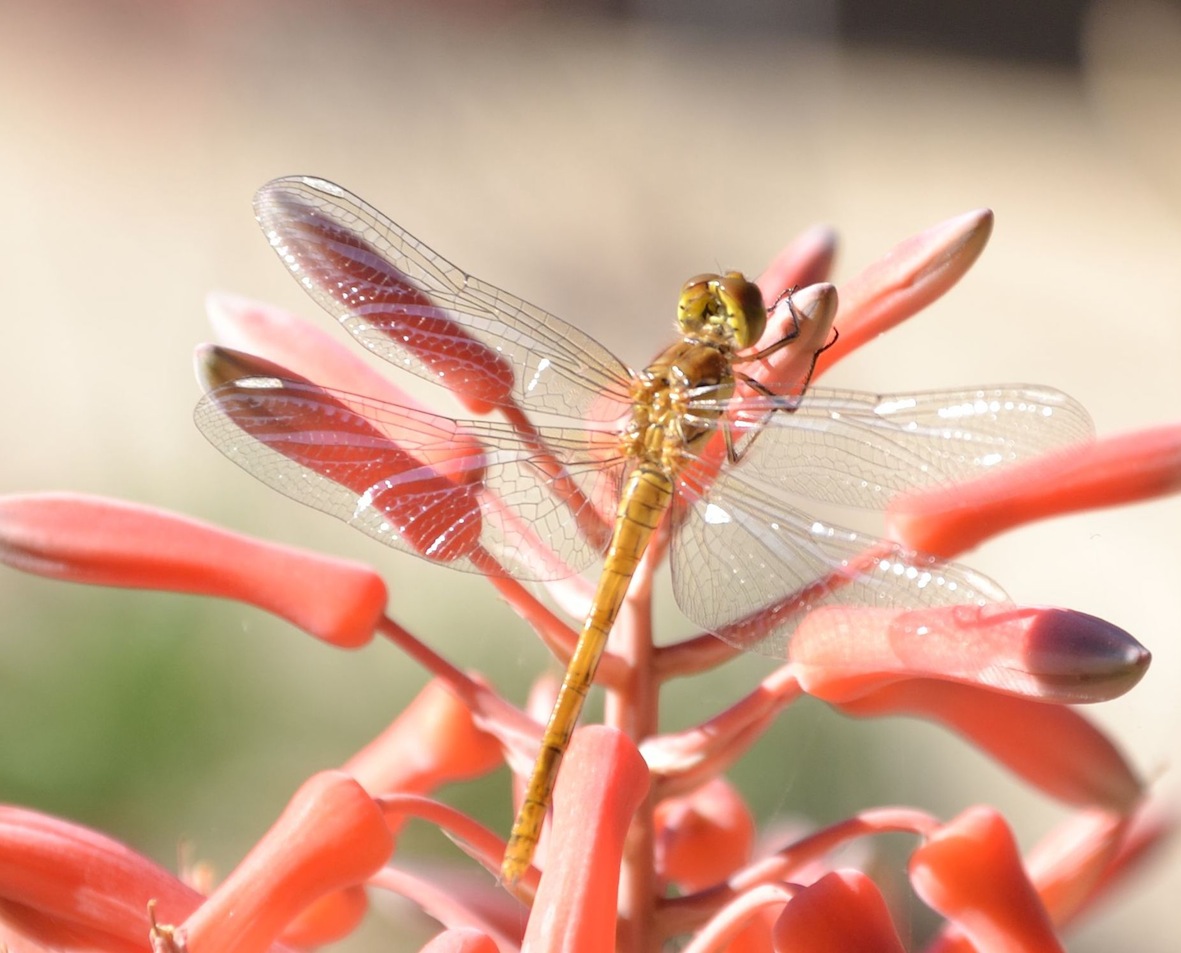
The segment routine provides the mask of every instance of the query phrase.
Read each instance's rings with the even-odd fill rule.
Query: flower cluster
[[[1068,610],[1011,606],[814,612],[801,623],[780,665],[731,706],[686,731],[659,733],[655,714],[662,685],[714,668],[738,651],[708,634],[657,648],[651,639],[651,559],[642,563],[597,676],[607,693],[607,725],[580,728],[563,765],[540,858],[515,885],[497,882],[504,839],[430,795],[444,783],[481,776],[507,762],[517,778],[527,776],[554,689],[541,681],[525,713],[390,618],[383,579],[364,565],[277,545],[144,506],[72,494],[28,494],[0,499],[0,559],[17,569],[70,581],[212,595],[262,606],[334,648],[354,648],[380,635],[425,668],[434,680],[383,733],[338,769],[314,773],[242,863],[216,886],[171,873],[115,840],[67,821],[15,806],[0,806],[0,950],[232,952],[310,949],[349,934],[364,917],[372,890],[406,896],[443,926],[430,951],[655,951],[677,938],[689,952],[906,950],[882,891],[840,849],[887,831],[914,835],[908,874],[915,894],[945,921],[924,949],[939,952],[1061,949],[1059,934],[1168,835],[1172,825],[1114,743],[1072,706],[1114,698],[1135,684],[1148,666],[1148,652],[1115,625]],[[915,808],[867,808],[844,821],[769,844],[758,842],[752,814],[723,773],[787,707],[806,694],[856,717],[908,714],[945,725],[1039,790],[1078,810],[1024,857],[999,811],[980,805],[948,820]],[[911,548],[948,558],[1003,530],[1052,515],[1164,495],[1181,487],[1181,425],[1073,445],[967,484],[896,497],[887,515],[891,536]],[[821,375],[842,356],[923,308],[957,281],[984,248],[992,215],[975,211],[907,240],[839,290],[823,284],[798,293],[809,314],[836,313],[839,340],[814,358],[817,342],[778,352],[759,372],[767,383],[799,380],[801,359]],[[317,327],[271,307],[219,296],[209,308],[221,340],[317,381],[406,405],[407,398]],[[491,875],[483,883],[417,868],[396,851],[399,829],[411,817],[437,825]],[[835,246],[831,233],[814,229],[784,250],[758,282],[767,301],[825,279]],[[570,657],[577,630],[511,577],[488,578],[559,659]],[[560,605],[583,608],[587,585],[577,578],[550,589]]]

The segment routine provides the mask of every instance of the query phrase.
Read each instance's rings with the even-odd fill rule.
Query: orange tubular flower
[[[940,829],[913,853],[910,864],[911,881],[921,898],[950,921],[979,950],[1005,949],[1020,953],[1049,953],[1061,949],[1048,914],[1024,869],[1013,836],[998,813],[984,808],[973,808]]]
[[[535,705],[523,711],[386,615],[386,583],[366,566],[256,540],[148,507],[64,493],[0,497],[0,561],[25,571],[76,582],[198,593],[244,601],[278,615],[335,649],[382,642],[419,663],[433,679],[388,727],[335,771],[316,770],[234,873],[200,892],[106,836],[20,807],[0,806],[0,951],[252,953],[307,950],[350,934],[366,916],[373,893],[396,893],[442,924],[429,953],[656,951],[675,941],[688,953],[899,951],[907,949],[871,872],[870,840],[885,833],[913,838],[909,872],[917,896],[945,919],[930,953],[1061,950],[1059,932],[1102,899],[1170,835],[1175,824],[1115,742],[1072,706],[1109,700],[1132,688],[1148,668],[1149,652],[1118,626],[1074,610],[1009,605],[984,577],[941,562],[998,532],[1055,514],[1148,499],[1181,489],[1181,426],[1070,444],[1088,431],[1087,415],[1066,399],[1040,408],[1064,421],[1049,451],[949,486],[927,479],[918,427],[945,436],[956,427],[904,414],[877,487],[894,543],[867,539],[816,521],[793,537],[827,574],[762,602],[735,600],[736,612],[696,637],[669,644],[652,636],[652,573],[678,526],[667,519],[638,567],[595,676],[607,693],[606,725],[578,729],[557,779],[552,815],[533,863],[514,884],[497,880],[508,825],[492,830],[438,799],[438,789],[509,765],[519,792],[542,736]],[[367,205],[342,218],[327,183],[306,179],[259,204],[260,221],[302,283],[373,352],[396,347],[403,366],[444,382],[472,414],[497,409],[502,418],[457,423],[419,405],[323,328],[275,308],[223,294],[208,304],[222,346],[203,346],[196,360],[207,395],[196,419],[222,449],[275,486],[388,542],[440,564],[482,573],[562,662],[571,656],[579,631],[520,580],[545,581],[555,604],[582,616],[591,591],[585,579],[559,579],[601,549],[613,518],[612,413],[626,409],[626,394],[610,393],[573,408],[602,427],[600,443],[542,427],[525,413],[534,389],[561,388],[610,362],[565,340],[561,322],[459,271],[412,240],[396,264],[382,250],[391,232]],[[808,417],[809,380],[948,291],[984,249],[993,215],[975,210],[913,237],[839,288],[825,283],[836,249],[832,231],[814,228],[782,252],[758,282],[769,313],[755,359],[737,362],[736,400],[709,409],[727,428],[682,475],[714,529],[757,517],[768,553],[793,515],[749,499],[746,512],[709,503],[733,458],[766,450],[759,428],[793,415],[804,449],[829,460],[828,429],[844,419],[835,396],[831,417]],[[805,693],[857,718],[909,715],[942,724],[1075,813],[1023,860],[999,811],[975,806],[948,823],[919,808],[864,808],[826,827],[758,837],[752,812],[721,774]],[[781,664],[730,706],[674,733],[659,732],[660,692],[668,680],[711,670],[749,646],[776,654]],[[409,818],[442,829],[467,856],[452,865],[417,865],[396,841]],[[702,543],[696,553],[754,589],[759,549],[716,552]],[[848,472],[815,491],[827,503],[879,501]],[[865,581],[892,573],[915,581],[910,604]],[[871,605],[843,605],[848,589],[864,583]],[[482,322],[504,312],[512,329],[492,336]],[[898,406],[866,411],[885,432]],[[802,616],[789,642],[784,621]],[[728,576],[711,594],[727,598]],[[564,384],[551,374],[566,359]]]
[[[500,953],[498,947],[491,938],[477,931],[469,929],[444,930],[422,948],[422,953]]]
[[[307,781],[275,824],[225,882],[179,927],[190,953],[254,953],[268,950],[290,922],[316,901],[343,888],[362,884],[387,861],[394,845],[379,806],[354,780],[339,772],[323,772]]]
[[[722,778],[716,778],[684,796],[668,798],[657,804],[654,821],[657,829],[656,863],[662,874],[684,891],[702,889],[723,880],[750,861],[754,846],[755,823],[746,804],[736,790]]]
[[[498,767],[502,760],[502,752],[496,740],[476,725],[470,708],[465,705],[439,680],[427,685],[390,726],[341,767],[374,795],[394,792],[428,793],[448,782],[478,777]]]
[[[829,873],[793,898],[776,922],[773,935],[774,949],[802,953],[843,953],[856,950],[860,953],[903,953],[904,948],[895,929],[884,898],[870,879],[859,871],[840,870]]]
[[[590,725],[577,733],[555,793],[552,834],[547,857],[547,869],[534,901],[534,911],[525,934],[524,947],[536,953],[607,953],[615,948],[616,934],[615,918],[620,869],[628,827],[648,788],[648,769],[633,744],[615,730]]]
[[[909,546],[943,557],[950,557],[1012,527],[1057,515],[1131,503],[1177,492],[1181,487],[1181,426],[1174,425],[1125,434],[1066,449],[996,473],[967,485],[900,496],[891,501],[887,516],[891,533]]]
[[[170,873],[116,841],[79,825],[16,807],[0,806],[0,945],[14,952],[32,949],[122,951],[148,948],[148,901],[155,901],[158,917],[179,923],[200,905],[202,896]]]
[[[331,644],[352,649],[372,639],[387,598],[384,582],[371,568],[323,555],[250,538],[187,518],[144,506],[77,494],[47,493],[0,497],[0,561],[27,572],[88,584],[168,590],[237,599],[270,611]],[[324,589],[334,592],[333,600],[322,599]]]

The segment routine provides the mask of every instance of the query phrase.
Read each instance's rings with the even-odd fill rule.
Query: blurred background
[[[464,268],[583,326],[631,364],[641,364],[669,339],[675,296],[686,276],[723,266],[756,273],[794,234],[819,221],[839,228],[838,284],[913,232],[980,205],[996,210],[995,236],[976,268],[943,301],[842,364],[826,384],[898,391],[1016,380],[1054,384],[1083,400],[1103,435],[1178,420],[1181,405],[1181,10],[1148,2],[874,3],[870,1],[576,2],[558,11],[531,3],[87,2],[0,3],[0,290],[0,492],[71,489],[153,503],[244,531],[372,562],[389,580],[393,616],[463,666],[484,671],[516,701],[547,656],[486,584],[394,553],[252,481],[207,445],[192,426],[191,348],[208,337],[202,300],[210,289],[237,291],[323,319],[275,260],[252,220],[251,193],[275,175],[312,172],[345,184]],[[0,797],[93,824],[173,867],[179,838],[226,873],[311,771],[344,761],[401,709],[425,679],[388,646],[336,653],[251,608],[186,597],[74,587],[0,571]],[[1119,623],[1152,649],[1155,665],[1132,694],[1088,713],[1110,729],[1145,774],[1175,793],[1181,753],[1181,502],[1177,499],[1039,524],[989,543],[968,561],[1003,583],[1018,602],[1065,605]],[[825,823],[876,803],[910,803],[948,816],[983,800],[1007,812],[1026,846],[1064,813],[937,729],[901,722],[854,724],[808,704],[792,711],[734,773],[763,820],[803,814]],[[1176,851],[1072,937],[1071,950],[1173,950],[1181,865]],[[668,725],[681,726],[722,709],[771,664],[750,658],[669,693]],[[431,930],[390,905],[341,950],[415,948]],[[447,795],[503,832],[510,822],[506,775]],[[405,851],[455,853],[435,831],[411,829]],[[690,631],[666,600],[665,636]],[[919,912],[903,930],[929,929]]]

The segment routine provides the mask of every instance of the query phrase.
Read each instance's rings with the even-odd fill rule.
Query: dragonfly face
[[[760,289],[738,272],[732,271],[722,275],[704,274],[688,280],[682,289],[678,306],[678,323],[685,337],[731,343],[738,351],[751,346],[764,334],[767,318],[766,310]]]
[[[353,380],[323,381],[324,362],[308,374],[212,348],[201,367],[208,390],[194,416],[201,431],[229,458],[281,492],[342,519],[382,542],[456,569],[550,580],[583,570],[606,553],[598,588],[542,742],[538,762],[507,849],[502,875],[512,882],[527,868],[548,806],[554,776],[633,572],[658,524],[670,513],[673,590],[687,617],[734,644],[780,656],[801,615],[818,606],[853,605],[920,607],[1005,600],[1000,587],[971,570],[812,518],[797,500],[880,509],[895,493],[982,476],[998,466],[1088,437],[1091,423],[1080,406],[1057,390],[1019,385],[885,396],[807,388],[807,371],[786,400],[740,369],[794,343],[791,335],[752,354],[769,320],[758,288],[737,273],[698,276],[685,285],[677,308],[682,338],[639,374],[631,371],[593,338],[549,313],[460,270],[357,197],[321,178],[293,177],[271,182],[256,195],[256,214],[271,244],[300,284],[370,352],[451,390],[479,419],[462,421],[348,392]],[[538,417],[566,419],[563,426],[541,426]]]

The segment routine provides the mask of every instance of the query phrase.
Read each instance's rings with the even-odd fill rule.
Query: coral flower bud
[[[800,234],[779,252],[758,278],[756,282],[763,293],[764,301],[773,302],[789,289],[806,286],[825,281],[829,275],[836,252],[837,236],[833,229],[827,226],[815,225]],[[767,333],[756,345],[761,347],[773,343],[774,328],[769,326]]]
[[[476,727],[470,710],[441,681],[430,682],[389,727],[345,764],[343,770],[355,778],[373,795],[396,792],[426,793],[448,782],[481,776],[499,765],[504,758],[497,739]]]
[[[917,848],[910,861],[910,877],[916,893],[930,906],[954,924],[979,950],[1005,950],[1014,953],[1049,953],[1062,950],[1045,909],[1026,874],[1013,836],[1001,817],[989,808],[971,808],[933,834],[928,841]]]
[[[750,859],[754,841],[755,825],[749,810],[733,786],[717,777],[687,795],[667,798],[658,804],[655,814],[657,832],[656,865],[662,876],[687,891],[700,889],[723,880]]]
[[[646,794],[649,782],[647,768],[636,747],[619,731],[600,726],[588,726],[576,731],[554,792],[554,811],[545,872],[537,892],[522,948],[527,953],[607,953],[615,949],[616,900],[625,837],[633,815]]]
[[[85,949],[112,950],[141,949],[148,931],[147,903],[154,899],[161,919],[178,922],[198,907],[204,898],[170,873],[119,842],[79,825],[21,808],[0,805],[0,949],[7,941],[9,950],[72,949],[86,936],[94,942]]]
[[[776,921],[773,931],[773,949],[787,953],[904,953],[904,948],[894,926],[884,899],[874,883],[859,870],[840,870],[827,874],[795,896]]]
[[[389,859],[393,842],[379,807],[357,782],[340,772],[323,772],[314,776],[300,788],[280,818],[230,876],[182,926],[191,953],[264,953],[293,919],[323,896],[364,882]]]
[[[420,953],[499,953],[499,949],[493,940],[485,934],[470,928],[456,928],[440,933],[421,949]]]
[[[1060,925],[1068,921],[1089,899],[1119,853],[1130,823],[1128,815],[1093,809],[1079,812],[1064,822],[1040,841],[1026,859],[1025,865],[1053,921]]]
[[[360,564],[255,539],[158,509],[98,497],[75,494],[49,493],[0,497],[0,560],[26,572],[83,583],[205,594],[247,602],[274,613],[319,638],[342,647],[357,647],[370,641],[387,602],[386,586],[374,571]]]
[[[449,451],[462,439],[457,423],[403,407],[379,406],[352,395],[328,391],[266,360],[224,348],[206,347],[197,351],[197,374],[208,390],[195,415],[199,428],[224,454],[277,489],[344,520],[383,542],[401,542],[419,555],[447,564],[471,556],[479,547],[482,519],[478,496],[485,457],[480,447],[453,456]],[[323,477],[316,493],[303,492],[303,484],[316,475]],[[299,470],[281,465],[284,458],[304,469]]]
[[[790,644],[790,657],[800,683],[809,693],[832,702],[846,701],[900,678],[929,677],[996,689],[1004,693],[1060,702],[1094,702],[1118,696],[1138,682],[1149,665],[1150,653],[1125,631],[1096,617],[1063,609],[1001,605],[974,606],[966,605],[923,610],[824,608],[813,612],[802,621]]]
[[[1143,796],[1143,783],[1121,752],[1105,735],[1074,709],[976,688],[932,680],[919,679],[895,683],[839,705],[841,711],[859,717],[903,715],[925,718],[955,730],[1021,777],[1053,797],[1072,804],[1103,807],[1117,812],[1130,810]]]
[[[969,483],[896,497],[889,505],[886,521],[892,536],[910,547],[946,558],[973,547],[984,540],[1016,526],[1066,513],[1125,504],[1177,492],[1181,487],[1181,427],[1175,425],[1126,434],[1072,447],[1016,465]]]
[[[763,361],[760,376],[761,382],[782,395],[800,393],[812,377],[817,356],[831,339],[832,326],[838,312],[837,288],[827,282],[804,287],[789,299],[779,301],[768,316],[768,327],[782,336],[796,335],[791,345],[778,351]]]
[[[384,402],[427,410],[414,397],[368,363],[349,342],[344,342],[318,324],[270,304],[218,291],[206,297],[206,311],[218,343],[226,348],[253,355],[265,355],[268,360],[326,388],[374,397]]]
[[[840,287],[841,309],[837,323],[841,335],[832,347],[819,356],[816,369],[817,376],[859,347],[908,318],[941,296],[965,274],[983,250],[991,234],[993,223],[992,210],[980,209],[953,218],[932,227],[898,244],[883,258]]]

